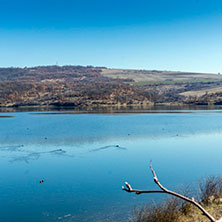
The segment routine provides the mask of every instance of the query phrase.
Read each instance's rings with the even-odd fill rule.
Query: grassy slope
[[[206,217],[202,215],[201,211],[194,207],[191,207],[190,212],[186,215],[182,214],[179,218],[178,222],[209,222],[209,219]],[[206,206],[205,207],[206,210],[217,219],[220,219],[222,216],[222,204],[221,202],[219,203],[211,203],[210,205]]]
[[[154,82],[160,83],[165,81],[169,83],[172,82],[173,84],[176,82],[190,82],[205,81],[203,82],[210,81],[222,81],[222,75],[205,73],[198,73],[178,72],[166,71],[146,70],[137,70],[117,69],[103,69],[102,71],[102,75],[108,77],[113,78],[128,79],[132,79],[137,83],[141,82],[145,82],[150,83]]]
[[[115,69],[102,69],[102,73],[101,73],[104,77],[124,79],[129,79],[129,83],[133,86],[139,87],[143,87],[143,90],[148,88],[153,89],[154,93],[157,90],[159,93],[167,95],[171,94],[171,98],[174,98],[182,96],[185,100],[190,100],[190,98],[200,98],[208,93],[209,94],[222,93],[222,75],[217,74],[201,73],[176,72],[170,71],[145,70],[137,70]],[[219,100],[221,99],[217,96],[210,100],[215,101]]]

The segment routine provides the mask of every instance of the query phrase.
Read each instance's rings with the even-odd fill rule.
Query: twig
[[[153,175],[154,182],[159,186],[161,190],[141,190],[133,189],[129,183],[125,181],[126,189],[123,185],[121,189],[127,192],[132,192],[137,194],[148,193],[164,193],[172,195],[184,200],[192,204],[202,211],[203,215],[207,217],[211,222],[222,222],[222,218],[219,220],[217,220],[210,214],[197,202],[196,202],[194,198],[191,198],[191,199],[187,197],[172,191],[167,189],[160,183],[154,170],[152,166],[152,162],[150,162],[150,169]]]

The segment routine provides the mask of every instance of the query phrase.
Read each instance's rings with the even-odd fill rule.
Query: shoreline
[[[222,105],[197,105],[177,104],[173,104],[166,103],[162,104],[145,105],[138,106],[140,105],[132,105],[124,106],[126,105],[121,106],[113,105],[94,105],[81,107],[77,106],[52,106],[54,105],[46,106],[37,105],[33,106],[32,105],[20,106],[13,106],[1,107],[0,105],[0,113],[17,112],[44,112],[51,111],[62,112],[69,113],[67,112],[76,113],[130,113],[149,113],[159,111],[163,111],[168,112],[168,111],[199,110],[222,110]]]

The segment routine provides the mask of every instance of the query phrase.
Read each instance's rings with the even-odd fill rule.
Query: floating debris
[[[120,150],[127,150],[127,148],[123,147],[118,146],[120,145],[108,145],[110,146],[106,146],[94,149],[93,149],[88,152],[94,152],[107,149],[112,148],[116,148]]]
[[[57,149],[55,150],[54,150],[46,152],[41,152],[44,153],[52,153],[58,155],[62,155],[66,153],[66,151],[62,149]]]

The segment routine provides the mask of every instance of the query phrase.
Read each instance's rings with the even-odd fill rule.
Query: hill
[[[40,67],[20,68],[0,68],[0,107],[6,107],[29,106],[62,106],[79,107],[83,108],[91,106],[144,106],[156,104],[222,104],[222,75],[215,74],[193,73],[164,71],[150,70],[138,70],[116,69],[110,69],[105,67],[81,66],[38,66]]]

